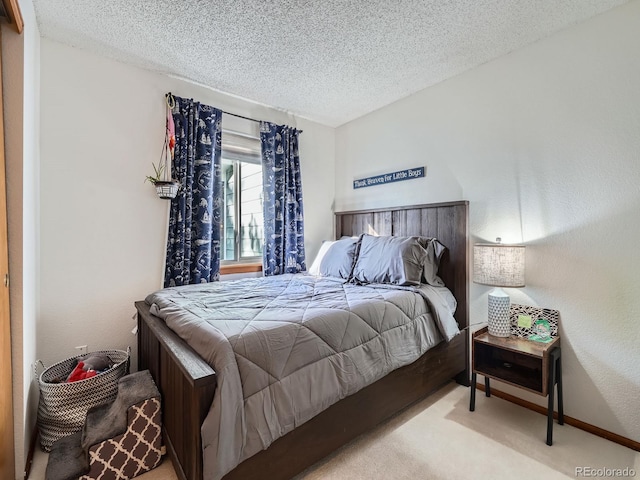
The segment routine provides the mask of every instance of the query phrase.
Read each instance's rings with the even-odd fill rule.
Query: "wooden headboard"
[[[434,237],[447,247],[440,264],[439,275],[457,299],[458,305],[455,316],[461,330],[469,324],[468,281],[469,264],[468,235],[468,201],[451,202],[368,210],[335,212],[335,222],[336,239],[346,235],[350,236],[365,233],[375,235],[419,236]]]

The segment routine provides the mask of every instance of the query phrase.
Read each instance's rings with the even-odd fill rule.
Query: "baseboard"
[[[33,430],[25,463],[24,474],[24,480],[27,480],[29,477],[32,465],[39,432],[37,425],[36,425]]]
[[[635,441],[620,435],[582,421],[564,414],[564,423],[572,426],[597,436],[601,437],[618,444],[636,451],[640,452],[640,442]],[[526,400],[520,398],[505,392],[498,390],[491,386],[491,395],[505,400],[541,414],[547,416],[547,408]],[[485,391],[484,384],[477,383],[477,390]],[[554,411],[553,417],[557,419],[557,412]]]

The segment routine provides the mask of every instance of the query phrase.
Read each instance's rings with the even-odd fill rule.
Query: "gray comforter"
[[[152,313],[164,319],[168,325],[214,368],[217,374],[217,387],[212,405],[202,427],[205,480],[217,480],[243,460],[266,448],[274,441],[341,399],[376,381],[391,371],[414,361],[427,350],[444,339],[449,340],[459,332],[452,314],[456,301],[447,289],[425,285],[418,288],[381,285],[357,286],[338,279],[299,274],[194,285],[161,290],[148,296],[146,300],[152,307]]]

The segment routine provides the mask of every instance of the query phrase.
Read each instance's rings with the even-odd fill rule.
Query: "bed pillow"
[[[445,285],[441,278],[438,276],[438,272],[441,259],[446,249],[446,247],[435,238],[423,237],[419,237],[421,245],[424,247],[427,252],[427,256],[425,260],[423,271],[423,276],[422,280],[429,285],[438,286],[443,286]]]
[[[374,236],[364,234],[362,238],[358,255],[352,274],[352,281],[362,283],[383,283],[399,285],[420,285],[423,273],[424,263],[427,256],[427,250],[421,246],[418,237]]]
[[[308,272],[309,273],[316,276],[328,276],[349,279],[352,271],[359,244],[360,237],[344,237],[336,241],[324,241]]]

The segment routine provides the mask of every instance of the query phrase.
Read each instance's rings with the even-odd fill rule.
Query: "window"
[[[262,170],[259,139],[234,132],[224,131],[222,137],[222,173],[224,210],[222,230],[222,243],[221,260],[224,266],[234,263],[260,263],[262,259],[263,237],[263,207]]]

